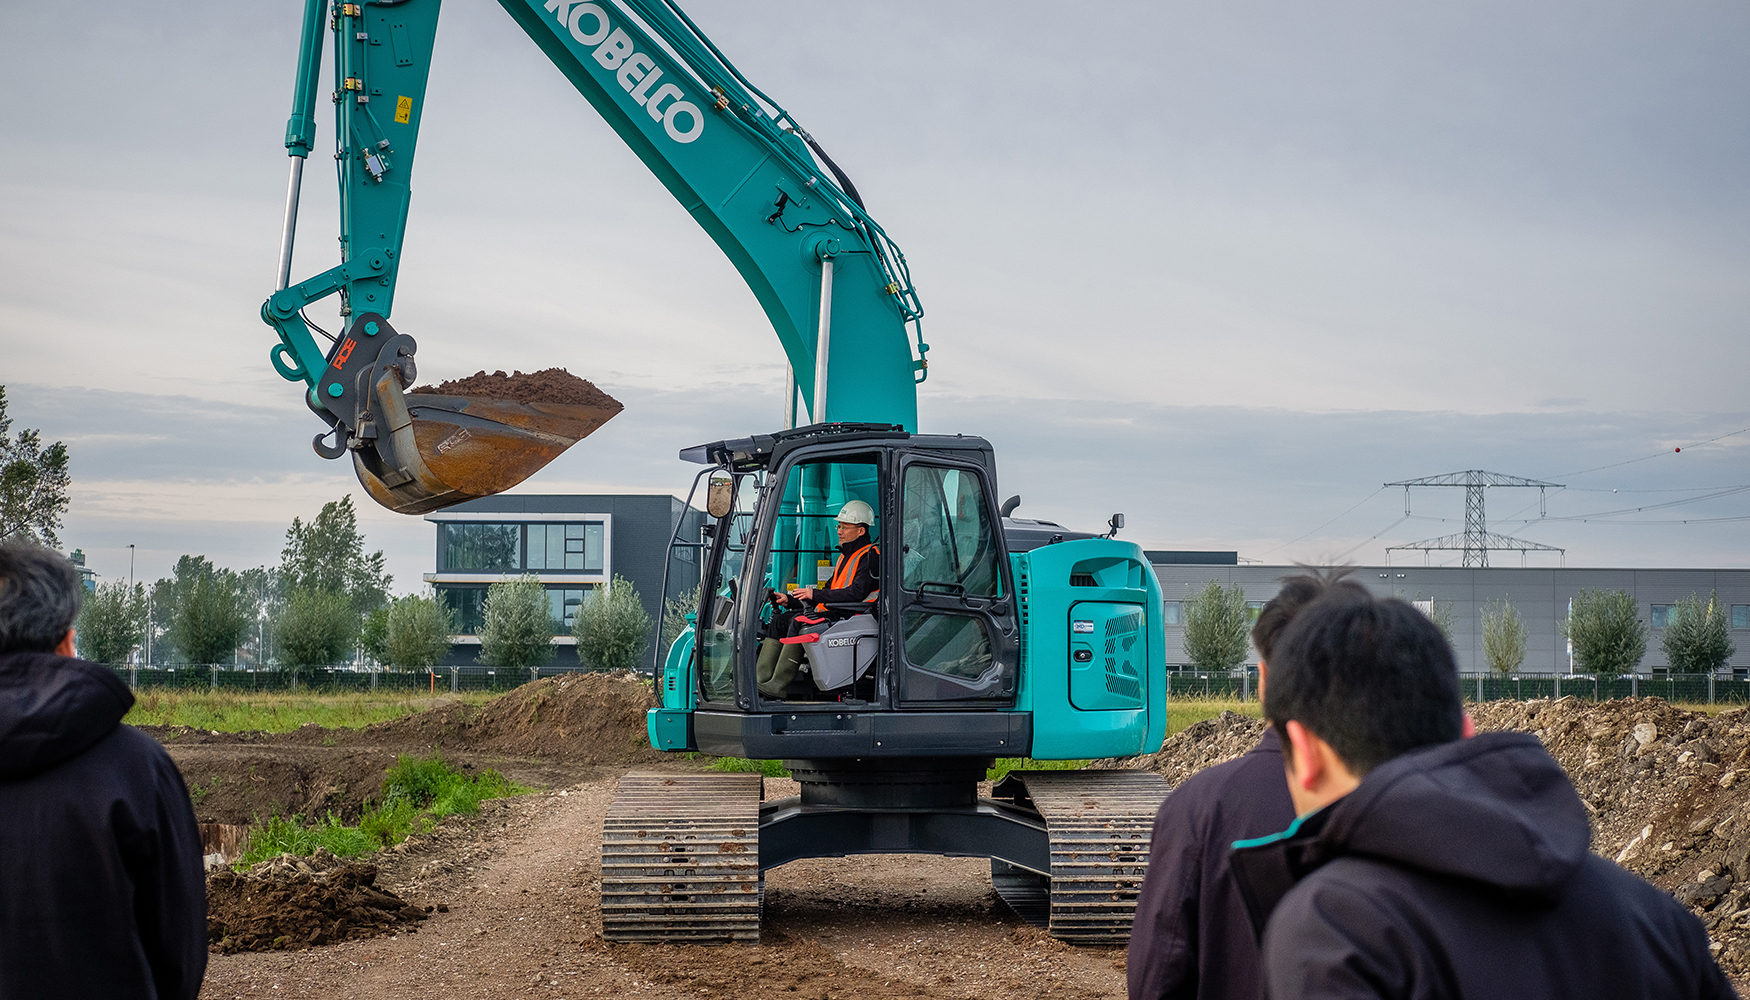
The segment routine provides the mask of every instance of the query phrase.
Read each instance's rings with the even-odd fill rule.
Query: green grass
[[[789,778],[790,774],[778,760],[752,760],[736,757],[718,757],[706,767],[710,770],[731,773],[758,773],[768,777]]]
[[[357,826],[347,826],[332,814],[320,821],[306,822],[302,816],[272,817],[250,829],[249,850],[236,862],[239,869],[283,854],[308,855],[323,847],[340,858],[355,857],[399,843],[411,835],[428,832],[443,817],[454,814],[473,814],[483,800],[527,793],[534,790],[512,782],[491,768],[472,776],[454,768],[436,754],[423,758],[403,754],[386,772],[382,803],[368,805]]]
[[[1174,698],[1167,703],[1168,728],[1167,735],[1172,735],[1197,722],[1220,715],[1224,711],[1230,711],[1256,718],[1261,716],[1259,704],[1256,700],[1245,701],[1218,699],[1192,699]]]
[[[1037,760],[1029,758],[1002,758],[995,761],[995,765],[988,769],[986,779],[994,783],[1000,781],[1012,770],[1073,770],[1083,768],[1089,760]]]
[[[477,705],[496,696],[490,692],[447,694],[440,697],[411,697],[403,693],[294,694],[287,692],[268,693],[187,691],[171,689],[144,689],[136,692],[136,704],[123,721],[133,725],[177,725],[227,732],[251,731],[288,732],[310,722],[328,728],[355,728],[404,717],[454,699]]]

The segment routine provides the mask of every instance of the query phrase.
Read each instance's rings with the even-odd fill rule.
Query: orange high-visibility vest
[[[854,579],[861,561],[865,554],[873,553],[878,556],[878,547],[872,542],[847,555],[842,554],[826,589],[841,589],[847,587]],[[875,601],[879,593],[878,587],[864,599],[867,604]],[[816,604],[816,611],[826,611],[824,604]]]

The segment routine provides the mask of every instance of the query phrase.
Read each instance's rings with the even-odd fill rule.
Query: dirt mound
[[[630,674],[579,673],[540,679],[478,706],[456,703],[355,731],[348,739],[376,745],[416,744],[441,749],[488,750],[527,756],[551,756],[603,764],[654,763],[670,757],[648,747],[645,712],[657,704],[648,683]]]
[[[471,376],[413,389],[412,393],[428,393],[469,397],[489,397],[528,403],[551,403],[605,407],[619,412],[623,405],[588,380],[572,375],[563,368],[551,368],[531,373],[516,371],[509,375],[500,370],[491,374],[481,371]]]
[[[219,952],[255,951],[303,947],[378,936],[402,928],[414,931],[433,909],[415,906],[393,893],[375,887],[376,866],[343,861],[322,849],[307,860],[284,856],[255,866],[244,874],[222,869],[207,879],[209,944]]]
[[[1174,787],[1198,771],[1241,755],[1251,749],[1263,735],[1266,725],[1262,720],[1224,710],[1219,716],[1197,722],[1166,739],[1158,752],[1137,757],[1108,759],[1094,762],[1091,766],[1098,768],[1129,768],[1150,770],[1162,775],[1170,787]]]
[[[198,745],[194,740],[168,740],[165,746],[185,779],[199,822],[215,824],[248,824],[270,815],[321,818],[331,813],[348,823],[356,823],[366,800],[380,799],[385,769],[394,759],[394,755],[363,750],[315,747]]]

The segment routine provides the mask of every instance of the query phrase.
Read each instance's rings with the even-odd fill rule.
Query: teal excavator
[[[647,734],[656,749],[785,761],[801,794],[767,802],[759,774],[631,773],[622,779],[601,836],[603,937],[611,941],[757,941],[765,872],[799,858],[905,852],[990,858],[993,886],[1017,912],[1067,941],[1124,942],[1146,864],[1150,822],[1167,791],[1158,776],[1141,770],[1016,770],[981,795],[981,782],[995,759],[1073,760],[1137,755],[1159,747],[1167,724],[1161,589],[1141,548],[1116,538],[1121,515],[1102,536],[1012,517],[1017,498],[999,506],[994,451],[982,437],[917,432],[916,386],[928,375],[921,306],[903,255],[866,210],[860,193],[814,138],[744,76],[671,0],[500,0],[502,6],[730,258],[770,320],[789,362],[782,427],[685,448],[680,457],[702,464],[687,503],[703,497],[707,518],[698,536],[672,539],[670,560],[699,582],[697,606],[659,671]],[[615,414],[615,407],[416,392],[415,341],[390,324],[440,0],[306,0],[295,94],[285,144],[292,158],[278,286],[261,311],[280,338],[269,358],[328,428],[313,444],[326,459],[350,455],[359,480],[382,505],[407,514],[434,510],[513,487]],[[777,697],[759,690],[756,662],[783,593],[823,581],[832,569],[837,516],[853,500],[869,505],[880,587],[867,602],[824,609],[825,624],[804,637],[806,663]],[[331,39],[341,263],[295,284],[290,275],[302,166],[312,151],[325,32]],[[344,327],[324,349],[306,307],[337,294]]]

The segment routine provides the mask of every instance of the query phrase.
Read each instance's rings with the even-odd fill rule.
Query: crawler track
[[[762,891],[759,867],[759,810],[762,778],[756,774],[668,774],[633,772],[620,779],[619,791],[605,818],[602,845],[601,901],[604,939],[611,942],[687,941],[705,943],[758,942]]]
[[[1147,867],[1153,817],[1169,791],[1160,776],[1146,771],[1030,771],[1010,773],[1024,785],[1026,798],[1046,821],[1051,853],[1050,881],[1001,862],[993,862],[993,886],[1019,915],[1046,926],[1053,937],[1079,944],[1110,944],[1128,941],[1139,889]]]

